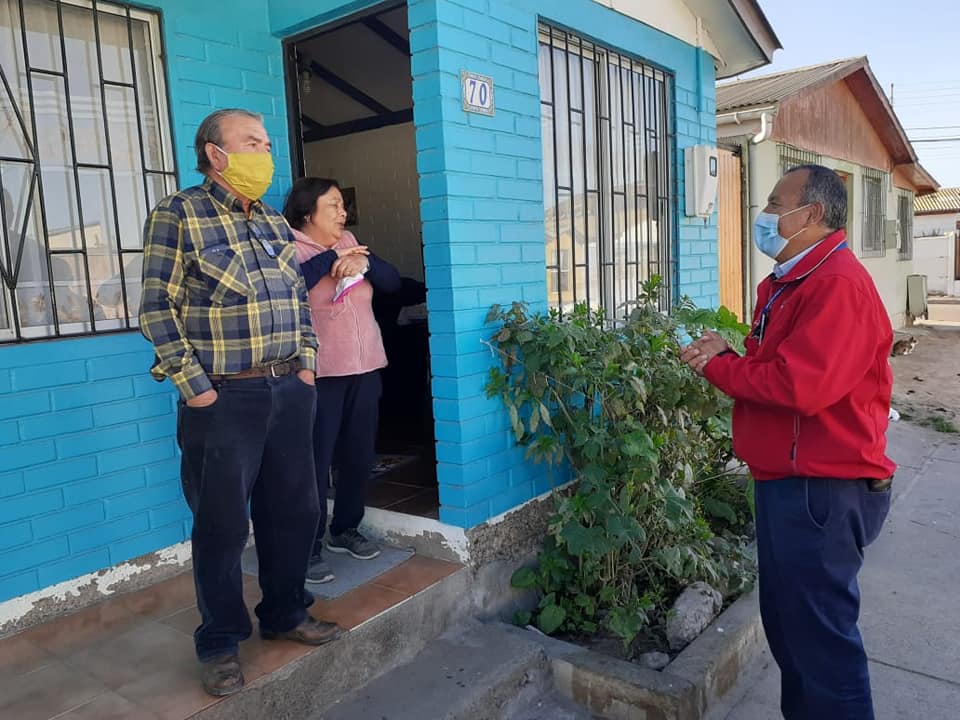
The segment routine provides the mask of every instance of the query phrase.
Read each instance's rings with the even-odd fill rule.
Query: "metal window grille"
[[[642,283],[656,275],[662,279],[659,308],[670,309],[676,266],[673,250],[676,206],[673,176],[674,133],[672,111],[672,76],[650,65],[564,31],[541,24],[539,49],[548,297],[551,306],[565,313],[581,302],[605,311],[610,318],[624,318],[638,299]]]
[[[912,259],[913,251],[913,215],[914,199],[912,193],[901,193],[898,197],[898,214],[899,234],[898,257],[901,260],[908,260]]]
[[[126,330],[137,326],[142,260],[142,228],[150,208],[177,186],[164,77],[158,14],[95,0],[0,0],[0,280],[0,343]]]
[[[822,158],[820,154],[785,144],[779,144],[780,168],[781,175],[785,174],[792,169],[802,165],[817,164],[821,164]]]
[[[886,213],[885,203],[886,189],[885,173],[881,171],[865,168],[863,175],[863,222],[861,248],[861,256],[866,257],[881,257],[885,255],[885,238],[884,234]]]

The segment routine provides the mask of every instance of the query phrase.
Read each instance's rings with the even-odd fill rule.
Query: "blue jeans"
[[[781,711],[787,720],[874,720],[866,653],[857,625],[860,603],[857,575],[863,562],[863,549],[877,538],[890,507],[891,491],[871,492],[866,480],[814,478],[787,478],[755,482],[760,610],[770,649],[781,670]]]
[[[288,631],[304,621],[311,598],[304,590],[305,575],[319,515],[313,463],[311,431],[316,400],[315,390],[292,374],[278,378],[256,378],[224,381],[218,385],[219,398],[211,407],[192,408],[181,402],[178,414],[178,441],[182,450],[181,473],[184,495],[193,513],[192,550],[194,577],[202,622],[194,634],[197,655],[201,661],[223,654],[237,652],[239,642],[249,637],[253,628],[242,595],[241,555],[249,535],[248,502],[254,529],[263,599],[255,609],[262,628],[278,632]]]

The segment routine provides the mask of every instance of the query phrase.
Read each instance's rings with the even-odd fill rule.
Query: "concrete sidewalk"
[[[862,603],[860,626],[869,656],[876,720],[955,720],[960,717],[960,508],[960,436],[943,434],[904,422],[892,424],[889,433],[889,453],[900,467],[896,476],[894,503],[880,539],[866,550],[865,564],[860,576]],[[728,696],[726,702],[711,713],[710,720],[774,720],[779,717],[779,670],[766,650]]]

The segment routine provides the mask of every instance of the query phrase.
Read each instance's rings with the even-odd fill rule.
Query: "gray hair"
[[[799,171],[807,171],[808,175],[801,197],[801,205],[816,203],[820,204],[824,210],[823,225],[834,231],[845,227],[847,219],[847,192],[843,181],[834,170],[815,164],[805,164],[789,169],[786,174]]]
[[[236,116],[246,117],[262,123],[263,119],[262,115],[247,110],[235,108],[228,108],[215,111],[209,115],[201,122],[195,137],[195,146],[197,157],[197,170],[205,174],[211,169],[211,165],[207,157],[205,147],[208,142],[222,147],[223,138],[221,128],[222,121],[227,117]]]

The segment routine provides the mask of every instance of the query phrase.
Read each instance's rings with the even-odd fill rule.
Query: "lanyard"
[[[751,333],[751,336],[757,339],[759,344],[762,342],[770,311],[775,301],[780,295],[791,283],[783,283],[769,299],[761,311],[760,317],[758,322]],[[848,247],[845,240],[833,249],[830,254],[836,251]],[[798,281],[804,279],[800,278]]]
[[[758,342],[762,342],[769,313],[773,304],[779,296],[788,286],[788,284],[784,284],[772,295],[761,311],[760,318],[752,334],[753,337],[757,338]]]

